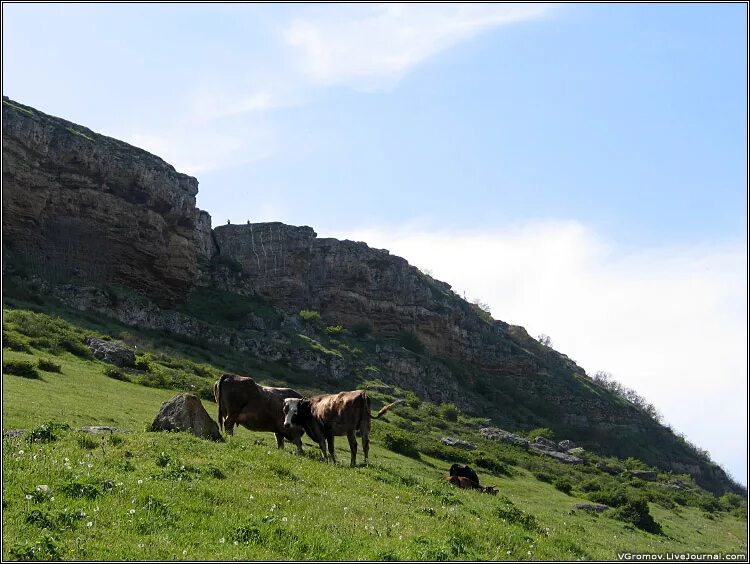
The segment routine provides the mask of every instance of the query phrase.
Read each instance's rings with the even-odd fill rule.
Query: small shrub
[[[7,333],[3,330],[2,337],[2,344],[3,348],[7,348],[14,351],[20,352],[31,353],[31,348],[17,336],[11,333]]]
[[[352,326],[351,330],[353,335],[357,338],[363,338],[372,333],[374,328],[372,323],[366,320],[358,322]]]
[[[592,501],[610,506],[611,507],[617,507],[625,505],[631,498],[622,486],[611,486],[589,493],[588,498]]]
[[[9,549],[9,554],[12,560],[27,561],[56,561],[61,559],[55,538],[49,535],[46,535],[30,545],[27,540],[22,543],[15,543]]]
[[[3,372],[6,374],[10,374],[30,379],[40,379],[40,376],[33,364],[29,361],[17,360],[3,360]]]
[[[136,357],[135,364],[135,368],[142,371],[147,372],[151,372],[151,363],[152,359],[150,354],[147,353],[140,356]]]
[[[547,483],[552,483],[554,480],[553,476],[549,474],[541,472],[535,472],[534,475],[537,480]]]
[[[26,435],[25,440],[29,443],[45,443],[57,441],[58,437],[55,431],[62,430],[69,430],[70,426],[66,424],[61,424],[52,422],[48,422],[35,429],[32,430]]]
[[[556,479],[553,483],[554,487],[558,490],[568,495],[570,495],[573,487],[571,482],[567,478],[561,477]]]
[[[386,433],[383,439],[383,443],[386,448],[392,451],[409,457],[417,459],[421,457],[413,440],[405,434],[393,431],[391,431]]]
[[[418,409],[422,403],[422,399],[413,392],[408,390],[405,395],[405,401],[408,406],[414,409]]]
[[[340,325],[335,325],[333,326],[327,326],[326,329],[326,333],[331,336],[336,335],[340,335],[342,334],[344,330],[342,326]]]
[[[640,529],[651,533],[658,534],[662,533],[662,526],[654,520],[649,511],[648,505],[646,501],[642,499],[633,499],[609,513],[609,516],[615,519],[629,523]]]
[[[443,403],[440,407],[440,413],[443,418],[448,421],[455,422],[458,420],[458,416],[460,412],[458,408],[454,404],[450,403]]]
[[[62,371],[61,365],[55,363],[47,359],[39,359],[37,363],[37,369],[48,372],[61,373]]]
[[[474,461],[476,465],[489,471],[494,474],[499,475],[510,475],[511,473],[506,465],[502,462],[492,459],[480,456],[477,456]]]
[[[424,405],[424,410],[427,415],[435,417],[438,417],[440,413],[439,409],[437,405],[431,402],[426,402],[422,405]]]
[[[91,351],[81,340],[69,338],[65,338],[59,341],[59,346],[63,349],[73,354],[74,355],[84,359],[93,359],[93,354]]]
[[[130,378],[120,370],[115,367],[107,367],[104,372],[105,376],[121,381],[130,382]]]
[[[318,321],[320,318],[320,313],[316,311],[312,310],[308,310],[302,309],[304,310],[300,310],[299,315],[303,320],[310,322]]]

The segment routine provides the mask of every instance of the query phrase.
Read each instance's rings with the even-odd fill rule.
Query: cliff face
[[[3,98],[3,218],[2,222],[4,265],[9,263],[53,280],[77,280],[87,283],[121,284],[153,296],[162,302],[173,302],[192,287],[196,273],[195,227],[198,214],[194,204],[199,184],[196,179],[176,172],[173,167],[154,155],[80,126]]]
[[[224,280],[213,278],[208,284],[247,295],[258,295],[268,299],[289,312],[296,312],[303,308],[318,310],[325,320],[351,327],[361,323],[371,323],[376,334],[392,338],[404,332],[414,333],[429,350],[455,360],[469,361],[489,370],[496,369],[509,358],[510,345],[502,342],[507,336],[508,326],[501,322],[493,322],[477,308],[458,297],[449,285],[426,276],[401,257],[391,255],[387,250],[372,249],[366,243],[317,237],[312,228],[291,226],[278,223],[256,223],[244,225],[224,225],[213,229],[218,257],[236,261],[242,268],[244,275],[242,283],[228,286]]]

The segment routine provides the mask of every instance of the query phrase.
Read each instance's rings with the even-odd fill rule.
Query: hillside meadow
[[[119,371],[91,357],[80,345],[83,335],[93,333],[106,338],[122,336],[102,326],[97,330],[52,316],[12,308],[4,310],[3,353],[3,558],[13,560],[325,560],[614,560],[622,552],[747,553],[746,502],[736,496],[713,497],[682,476],[689,488],[681,492],[667,485],[673,477],[660,474],[657,482],[644,482],[631,477],[626,470],[641,467],[636,460],[605,459],[586,452],[584,465],[569,467],[515,447],[480,439],[479,422],[373,381],[364,383],[373,399],[373,410],[399,396],[409,399],[382,420],[374,421],[369,466],[348,467],[348,443],[342,436],[336,443],[339,465],[321,462],[318,447],[305,437],[305,457],[294,456],[292,446],[278,451],[272,435],[240,429],[224,443],[205,441],[184,433],[154,433],[146,431],[162,403],[182,390],[195,390],[212,418],[217,410],[206,391],[224,367],[179,354],[179,349],[157,350],[142,336],[137,370]],[[482,483],[498,487],[498,496],[453,488],[441,480],[452,462],[469,463],[477,470]],[[440,444],[440,436],[463,438],[478,445],[478,451],[466,452]],[[618,506],[599,515],[573,509],[574,504],[600,501]],[[111,426],[121,431],[94,435],[75,430],[86,425]],[[623,470],[615,477],[596,469],[602,461]],[[642,506],[651,520],[627,513]],[[272,377],[262,373],[255,374],[262,382]],[[314,391],[314,383],[307,383],[304,392]]]

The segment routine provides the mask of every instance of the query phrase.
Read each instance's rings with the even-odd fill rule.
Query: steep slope
[[[691,473],[702,486],[717,492],[733,486],[721,469],[637,407],[597,385],[572,360],[531,338],[523,328],[495,320],[454,293],[449,285],[425,275],[402,258],[362,243],[317,237],[313,229],[274,223],[220,226],[212,230],[210,216],[195,207],[196,179],[180,174],[156,156],[4,98],[3,107],[3,273],[26,291],[33,287],[74,309],[93,311],[136,327],[153,329],[241,352],[256,363],[275,363],[286,379],[302,372],[336,385],[375,370],[381,381],[414,390],[418,395],[436,402],[452,401],[469,413],[491,419],[494,424],[519,431],[543,426],[590,449],[622,457],[632,456],[667,470]],[[343,335],[362,333],[361,342],[330,339],[325,326],[342,326]],[[322,324],[303,323],[297,313],[303,308],[321,313]]]
[[[196,179],[180,173],[156,156],[117,140],[100,135],[84,127],[46,114],[3,97],[3,260],[56,280],[77,280],[82,283],[119,283],[140,290],[165,302],[172,302],[191,288],[196,274],[195,230],[197,211],[194,204],[199,185]]]

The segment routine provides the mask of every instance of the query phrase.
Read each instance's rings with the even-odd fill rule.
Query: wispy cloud
[[[328,85],[344,84],[363,90],[379,89],[391,85],[415,66],[438,53],[486,30],[509,23],[539,18],[550,12],[550,4],[367,4],[328,11],[321,15],[295,18],[284,30],[285,39],[298,55],[298,63],[303,73],[319,84]]]
[[[600,369],[609,371],[622,383],[637,390],[663,412],[667,421],[697,444],[705,448],[739,480],[746,476],[747,352],[747,264],[745,243],[712,247],[656,248],[627,252],[615,247],[593,230],[578,222],[535,222],[495,232],[444,232],[419,229],[396,232],[390,229],[371,229],[328,235],[365,241],[404,257],[417,266],[431,270],[436,278],[446,281],[469,299],[478,298],[490,305],[495,318],[525,326],[531,335],[550,334],[554,347],[572,357],[591,374]],[[730,429],[737,441],[725,440]]]

